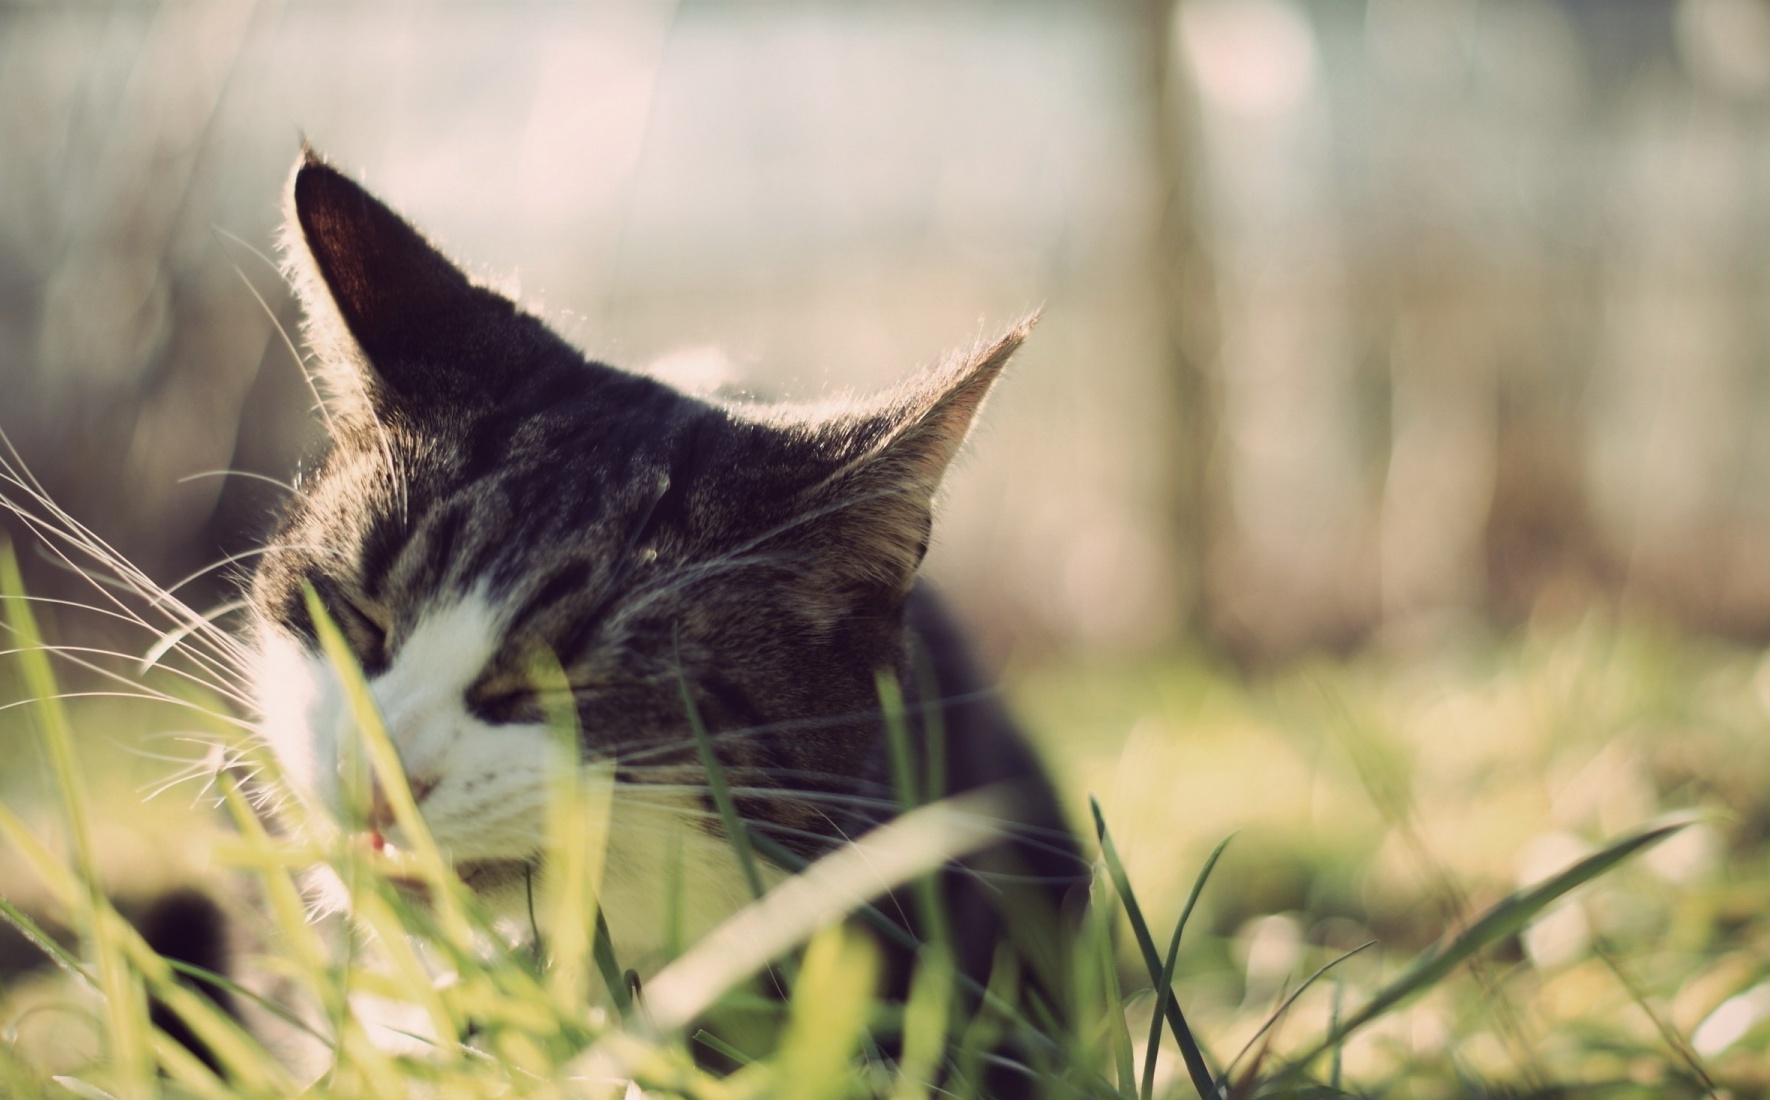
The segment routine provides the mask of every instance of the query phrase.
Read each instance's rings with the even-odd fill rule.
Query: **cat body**
[[[562,669],[581,732],[580,759],[614,769],[614,803],[601,899],[618,953],[645,972],[683,938],[692,940],[752,896],[717,812],[689,713],[701,723],[746,828],[796,860],[812,860],[900,812],[880,699],[881,674],[903,687],[916,774],[944,776],[924,799],[991,786],[1004,798],[1003,841],[944,875],[945,916],[964,972],[983,982],[1011,938],[1024,976],[1057,1002],[1062,969],[1058,908],[1089,875],[1036,760],[978,672],[946,610],[915,574],[928,544],[933,494],[993,381],[1027,332],[1027,323],[872,401],[789,408],[703,399],[587,359],[507,298],[470,280],[397,214],[310,153],[292,180],[287,250],[325,397],[331,442],[292,496],[251,580],[253,683],[263,734],[299,800],[391,847],[406,844],[378,785],[365,807],[348,805],[343,758],[352,720],[340,671],[322,652],[306,593],[312,592],[349,641],[428,830],[464,881],[498,912],[518,913],[541,860],[554,741],[536,668]],[[686,886],[679,927],[670,927],[660,870],[672,859]],[[901,991],[910,954],[887,943],[890,981]]]

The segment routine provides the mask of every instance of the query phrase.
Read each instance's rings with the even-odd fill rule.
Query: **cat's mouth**
[[[475,860],[451,861],[451,868],[468,889],[482,896],[505,889],[524,880],[534,868],[530,861],[515,859],[481,859]],[[387,880],[404,894],[414,900],[427,903],[431,900],[431,887],[413,865],[410,853],[390,841],[380,830],[369,830],[364,835],[364,842],[375,853],[387,861],[384,873]]]

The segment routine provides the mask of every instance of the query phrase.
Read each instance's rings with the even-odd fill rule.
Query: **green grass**
[[[1049,1095],[1087,1097],[1761,1096],[1770,1084],[1770,863],[1760,839],[1770,828],[1770,679],[1755,655],[1596,620],[1424,659],[1371,656],[1249,681],[1195,658],[1018,669],[1009,685],[1100,853],[1093,911],[1076,954],[1077,1026],[1021,1045],[1071,1069]],[[957,1095],[1000,1034],[1024,1026],[1004,974],[980,1006],[938,941],[922,949],[906,1005],[879,999],[876,936],[851,899],[880,873],[906,882],[979,836],[974,806],[918,806],[864,853],[836,852],[815,875],[792,876],[632,991],[594,899],[613,786],[607,770],[561,768],[548,817],[552,859],[535,902],[555,931],[540,951],[497,928],[429,845],[407,791],[387,792],[416,852],[398,869],[339,829],[299,843],[266,836],[236,791],[223,789],[232,828],[178,812],[177,791],[140,809],[129,780],[166,766],[123,751],[181,720],[153,702],[65,699],[10,565],[0,562],[16,653],[0,662],[0,736],[16,767],[0,778],[0,910],[56,962],[0,989],[0,1096],[291,1096],[309,1083],[179,986],[113,908],[112,898],[153,892],[117,859],[145,846],[186,853],[158,877],[255,883],[272,969],[310,1005],[319,1094],[344,1097],[624,1095],[820,1099]],[[306,917],[296,876],[315,861],[332,864],[350,891],[359,936],[344,950]],[[225,1085],[148,1025],[148,993],[178,1009],[230,1067]],[[388,775],[391,748],[358,684],[359,776]],[[368,994],[400,1006],[419,1037],[391,1045],[351,1011]],[[894,776],[908,806],[941,785],[898,753]],[[699,1068],[696,1049],[725,1049],[742,1068],[722,1077]],[[786,998],[758,997],[754,978],[771,965]],[[426,882],[433,904],[416,905],[394,876]],[[901,735],[901,697],[884,683],[888,724]],[[903,1035],[901,1058],[882,1057],[880,1036]],[[736,1021],[718,1035],[701,1030],[704,1019]],[[761,845],[746,858],[790,859]],[[567,744],[571,708],[555,708]]]

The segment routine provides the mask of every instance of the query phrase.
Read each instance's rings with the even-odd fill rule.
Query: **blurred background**
[[[1042,305],[1045,320],[995,401],[950,491],[933,564],[1002,657],[1015,648],[1137,650],[1193,636],[1249,662],[1616,601],[1739,638],[1770,639],[1770,316],[1763,308],[1770,235],[1770,11],[1757,0],[1153,0],[1147,3],[754,4],[184,3],[6,4],[0,21],[0,424],[56,499],[164,582],[251,545],[278,499],[274,486],[212,473],[229,469],[285,478],[318,439],[312,403],[285,338],[299,320],[274,264],[282,188],[303,134],[485,275],[509,282],[591,353],[620,364],[727,370],[760,393],[793,397],[881,385]]]
[[[164,585],[188,576],[197,607],[229,598],[228,570],[199,571],[255,545],[281,497],[285,480],[321,437],[291,341],[300,319],[275,265],[283,189],[303,135],[483,275],[501,281],[594,356],[794,398],[879,387],[1040,307],[1044,315],[950,480],[930,567],[963,607],[1086,821],[1084,794],[1099,793],[1155,920],[1171,920],[1209,846],[1242,829],[1206,904],[1182,989],[1219,1043],[1251,1034],[1284,981],[1369,938],[1383,945],[1344,969],[1350,1003],[1446,927],[1656,813],[1695,809],[1704,823],[1518,937],[1476,982],[1411,1010],[1347,1061],[1429,1081],[1627,1079],[1662,1097],[1698,1055],[1731,1070],[1739,1096],[1770,1092],[1770,663],[1770,86],[1768,0],[1170,0],[755,3],[291,3],[0,3],[0,425],[52,497]],[[123,894],[208,871],[210,856],[136,803],[189,748],[150,738],[207,721],[91,703],[82,713],[93,755],[147,743],[111,788],[121,821],[104,836]],[[14,525],[32,590],[92,599],[88,584],[52,567]],[[54,820],[40,768],[7,765],[0,792]],[[0,854],[0,887],[25,898],[31,877]],[[1661,1024],[1696,1044],[1672,1057]],[[0,741],[30,736],[0,714]]]

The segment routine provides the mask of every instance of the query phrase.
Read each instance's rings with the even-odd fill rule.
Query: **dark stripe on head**
[[[553,608],[577,594],[584,592],[589,586],[593,569],[588,561],[580,559],[571,562],[556,570],[525,599],[510,620],[510,630],[514,632],[527,624],[529,620]],[[578,616],[579,621],[586,617]]]
[[[472,507],[472,503],[457,498],[444,507],[424,533],[425,539],[422,548],[424,559],[422,574],[437,587],[448,574]]]
[[[374,520],[364,537],[360,553],[360,574],[362,589],[366,595],[378,599],[383,596],[388,573],[407,543],[407,532],[404,524],[392,515],[381,515]]]
[[[754,705],[747,694],[735,684],[714,672],[704,670],[697,673],[696,685],[718,711],[719,725],[726,729],[747,729],[767,724],[767,716]]]

